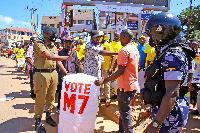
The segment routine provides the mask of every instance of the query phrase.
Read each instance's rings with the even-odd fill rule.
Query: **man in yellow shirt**
[[[119,52],[123,47],[121,44],[121,43],[119,39],[120,39],[120,35],[117,33],[115,33],[114,36],[114,41],[113,41],[110,43],[114,51],[115,52]],[[116,55],[115,58],[115,64],[113,68],[114,68],[114,72],[116,67],[117,69],[117,59],[118,55]]]
[[[78,67],[79,65],[79,72],[82,73],[83,71],[84,60],[85,54],[84,56],[85,51],[85,47],[86,45],[87,44],[83,43],[84,38],[81,34],[81,36],[79,36],[79,44],[77,46],[76,50],[79,62]]]
[[[146,67],[148,67],[152,62],[153,64],[153,61],[156,55],[155,48],[150,46],[148,42],[145,46],[144,52],[145,54],[146,59],[145,66]]]
[[[18,67],[18,71],[22,71],[23,70],[22,67],[23,66],[25,62],[24,55],[25,51],[22,46],[21,44],[20,46],[20,50],[19,48],[17,52],[16,55],[17,53],[16,58]]]
[[[108,76],[112,74],[112,72],[115,60],[114,56],[104,56],[103,71],[103,78],[107,78]],[[105,84],[104,83],[104,88],[102,88],[102,89],[100,97],[101,101],[106,101],[106,106],[107,108],[110,104],[110,82],[109,82]],[[102,38],[101,44],[103,48],[103,50],[105,50],[113,52],[113,48],[112,47],[106,40],[107,40],[107,36],[105,35],[103,35],[103,40]]]

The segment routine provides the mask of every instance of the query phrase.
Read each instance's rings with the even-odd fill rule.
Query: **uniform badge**
[[[162,31],[162,27],[163,26],[159,25],[156,30],[157,31]]]

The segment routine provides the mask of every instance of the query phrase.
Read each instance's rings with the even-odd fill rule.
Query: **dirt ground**
[[[4,57],[0,57],[0,106],[1,104],[0,113],[0,133],[18,133],[20,132],[35,133],[34,123],[35,123],[33,116],[34,116],[34,99],[33,99],[29,96],[30,86],[29,82],[27,79],[26,81],[27,75],[21,72],[17,72],[17,68],[13,66],[15,66],[15,61]],[[99,113],[96,120],[94,132],[97,133],[103,133],[107,132],[116,131],[118,130],[118,125],[103,114]],[[200,116],[193,116],[189,114],[189,117],[187,125],[183,128],[183,132],[190,133],[195,133],[200,132]],[[57,133],[57,127],[52,127],[45,123],[45,114],[44,112],[42,119],[42,122],[47,131],[47,133]],[[57,122],[59,121],[58,118],[59,115],[55,113],[56,109],[53,109],[52,118]],[[4,101],[2,100],[6,97],[14,97],[14,99],[12,100]],[[139,129],[138,128],[137,132],[144,132]],[[57,105],[57,103],[54,104]]]

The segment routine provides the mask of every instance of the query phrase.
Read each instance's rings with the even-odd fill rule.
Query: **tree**
[[[200,24],[199,26],[200,20],[200,5],[199,5],[196,7],[191,6],[182,11],[179,15],[177,15],[181,22],[183,32],[187,32],[186,36],[188,39],[189,35],[191,37],[196,37],[198,36],[199,38],[200,34],[199,36]],[[187,31],[184,31],[183,26],[187,26],[188,30],[187,28]]]

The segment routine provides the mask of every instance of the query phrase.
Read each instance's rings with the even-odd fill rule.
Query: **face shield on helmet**
[[[180,33],[181,29],[181,23],[177,16],[171,13],[164,12],[156,15],[149,19],[149,20],[146,25],[146,33],[150,34],[150,37],[155,41],[153,42],[157,45],[163,46],[168,44],[175,39],[178,34]]]

